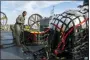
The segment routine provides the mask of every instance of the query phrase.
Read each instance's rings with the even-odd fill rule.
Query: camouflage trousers
[[[25,25],[21,24],[15,24],[14,28],[15,26],[15,36],[14,34],[15,38],[15,41],[17,45],[21,45],[20,40],[21,42],[21,36],[20,36],[24,29],[23,26]]]

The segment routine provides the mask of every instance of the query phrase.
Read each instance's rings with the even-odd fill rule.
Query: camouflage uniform
[[[20,45],[20,35],[23,30],[24,26],[23,28],[24,25],[25,17],[24,17],[21,15],[19,15],[16,20],[15,27],[15,31],[16,43],[18,45]]]

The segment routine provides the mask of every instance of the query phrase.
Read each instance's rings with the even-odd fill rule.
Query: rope
[[[63,46],[61,50],[64,50],[65,46],[65,41],[68,35],[74,30],[74,25],[69,31],[68,33],[61,35],[63,36],[62,40],[58,45],[57,49],[55,51],[56,53],[55,54],[57,55],[57,51],[62,44],[63,44]],[[76,28],[88,20],[89,20],[89,18],[85,18],[87,19],[84,19],[81,23],[76,25],[75,28]]]

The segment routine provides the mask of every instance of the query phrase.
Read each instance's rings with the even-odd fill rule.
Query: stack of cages
[[[49,45],[51,46],[52,51],[56,49],[58,46],[60,41],[61,42],[65,44],[61,45],[65,47],[64,48],[63,52],[59,55],[57,55],[61,57],[62,56],[68,58],[66,59],[77,60],[81,60],[88,59],[88,54],[89,56],[88,51],[89,53],[88,49],[89,51],[88,46],[89,48],[88,44],[89,46],[88,40],[89,42],[89,28],[88,30],[89,26],[88,11],[88,5],[84,5],[79,9],[81,10],[72,10],[66,11],[61,14],[58,15],[58,17],[54,18],[50,21],[50,25],[48,26],[56,33],[52,33],[55,35],[53,36],[55,37],[51,36],[50,35],[51,43],[49,41]],[[54,37],[52,38],[54,39],[51,39],[51,37]],[[63,49],[61,48],[59,47],[59,49]],[[61,52],[61,50],[58,51]]]

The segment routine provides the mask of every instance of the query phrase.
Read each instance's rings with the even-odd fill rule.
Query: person
[[[21,39],[20,38],[21,32],[23,32],[24,28],[25,17],[27,13],[26,11],[23,11],[22,15],[20,15],[16,18],[16,22],[14,28],[15,26],[15,41],[17,46],[21,46],[21,42],[20,44]]]

